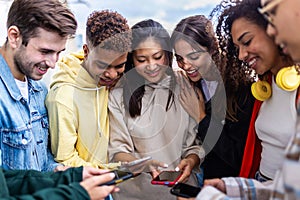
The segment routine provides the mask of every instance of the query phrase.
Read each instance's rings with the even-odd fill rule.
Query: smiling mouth
[[[110,80],[112,79],[108,80],[107,80],[100,78],[100,82],[104,82],[106,86],[107,85],[110,85],[117,81],[116,79]]]
[[[255,58],[251,59],[248,63],[248,66],[252,68],[252,66],[256,63],[257,59]]]
[[[197,72],[197,70],[196,69],[192,70],[186,71],[187,74],[193,74]]]
[[[144,72],[150,76],[156,76],[159,72],[161,70],[157,69],[159,70],[149,71]]]
[[[47,71],[48,67],[44,67],[38,66],[38,69],[42,71]]]

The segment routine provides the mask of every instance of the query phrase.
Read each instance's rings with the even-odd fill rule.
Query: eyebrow
[[[236,40],[240,42],[243,38],[243,37],[249,33],[250,32],[246,32],[244,33]]]
[[[160,53],[163,53],[164,51],[165,50],[160,50],[151,55],[152,56],[154,56]],[[147,57],[144,55],[140,55],[136,54],[136,57]]]
[[[185,56],[189,56],[192,55],[196,53],[207,52],[205,50],[201,49],[200,50],[194,51],[190,53],[189,53]]]
[[[112,66],[112,65],[107,63],[100,60],[97,60],[96,63],[102,65],[107,66],[107,68],[113,67],[116,68],[123,66],[125,63],[126,65],[126,61],[122,63],[118,64],[114,66]]]
[[[58,51],[56,50],[43,47],[38,47],[34,46],[34,48],[41,52],[45,52],[50,53],[59,52],[59,53],[66,50],[65,49],[65,48],[61,50]]]
[[[107,66],[109,66],[109,64],[100,60],[97,60],[96,63],[99,64]]]

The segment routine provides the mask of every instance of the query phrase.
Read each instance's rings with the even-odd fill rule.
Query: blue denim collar
[[[2,67],[0,67],[0,80],[1,78],[10,95],[14,100],[18,100],[18,101],[22,99],[22,96],[18,87],[15,81],[10,69],[2,55],[0,53],[0,66],[4,66]],[[32,90],[36,91],[40,91],[43,89],[37,84],[35,84],[35,81],[31,79],[28,79],[28,82],[29,92],[32,88]]]

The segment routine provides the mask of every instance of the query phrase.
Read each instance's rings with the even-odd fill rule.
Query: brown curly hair
[[[88,45],[95,47],[101,44],[102,48],[113,50],[120,52],[127,52],[130,50],[132,37],[129,25],[128,26],[127,21],[123,16],[116,12],[107,10],[101,11],[95,11],[90,14],[87,21],[86,26],[86,40]]]

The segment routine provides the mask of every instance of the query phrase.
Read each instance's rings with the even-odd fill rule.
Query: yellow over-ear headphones
[[[288,66],[290,67],[285,67],[283,68],[277,73],[276,78],[276,84],[282,89],[287,91],[291,91],[295,90],[299,87],[300,83],[300,75],[298,71],[298,66]],[[260,80],[254,83],[253,83],[251,87],[251,91],[254,97],[259,100],[262,101],[267,100],[272,94],[272,90],[270,84],[266,81],[265,81]]]
[[[264,101],[271,97],[272,92],[270,84],[266,81],[258,80],[258,81],[252,84],[251,87],[251,91],[253,95],[256,99],[260,101]]]
[[[276,84],[282,89],[287,91],[291,91],[295,90],[299,87],[300,83],[300,76],[298,73],[296,66],[290,66],[281,69],[276,76]]]

